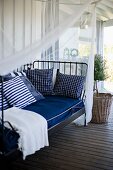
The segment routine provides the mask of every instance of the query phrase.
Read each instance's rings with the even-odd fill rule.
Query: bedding
[[[22,151],[23,155],[23,159],[25,159],[27,155],[33,154],[34,153],[38,150],[39,150],[45,146],[48,146],[49,144],[48,139],[47,122],[45,118],[38,114],[34,112],[28,111],[23,110],[16,107],[13,107],[6,110],[5,109],[4,118],[5,121],[9,121],[16,130],[20,136],[18,140],[18,149]],[[7,127],[10,128],[8,125],[7,123]],[[10,144],[9,148],[11,146]],[[17,144],[17,141],[16,142]]]
[[[54,88],[54,90],[53,90],[55,94],[55,95],[64,96],[75,98],[79,98],[80,97],[82,92],[85,79],[85,77],[83,76],[71,75],[63,74],[58,71],[57,73],[56,82]]]
[[[32,111],[37,113],[41,115],[47,120],[48,124],[48,129],[56,125],[64,120],[70,116],[75,112],[79,110],[84,107],[83,101],[80,99],[75,99],[67,97],[61,96],[46,96],[44,100],[41,100],[37,102],[30,104],[32,105],[27,106],[24,108],[23,109]],[[73,107],[72,109],[68,110],[69,108]]]
[[[26,75],[27,77],[34,86],[36,90],[40,92],[41,94],[46,95],[52,95],[53,93],[53,68],[49,69],[36,69],[30,70],[32,69],[25,70]]]

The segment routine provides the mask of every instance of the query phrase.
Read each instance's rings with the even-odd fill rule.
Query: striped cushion
[[[66,97],[78,98],[80,97],[83,89],[83,86],[85,78],[84,76],[68,75],[60,73],[59,71],[57,74],[56,82],[54,87],[54,91],[55,95],[68,96]]]
[[[44,95],[52,95],[53,93],[53,68],[51,69],[41,69],[27,70],[25,71],[28,78],[34,86],[36,89],[37,90]]]
[[[24,83],[19,76],[16,76],[16,77],[6,82],[4,82],[4,94],[6,98],[11,106],[15,106],[21,108],[22,108],[34,102],[36,102],[36,100],[25,85]]]

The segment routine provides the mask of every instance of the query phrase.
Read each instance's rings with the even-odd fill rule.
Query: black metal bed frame
[[[77,62],[73,62],[57,61],[41,61],[37,60],[32,63],[28,64],[27,64],[20,68],[21,70],[32,69],[36,68],[37,69],[48,69],[53,68],[61,70],[59,71],[65,74],[86,76],[87,72],[87,67],[88,67],[86,63]],[[61,122],[55,126],[49,129],[48,130],[49,135],[50,137],[53,133],[62,128],[76,119],[82,115],[85,114],[84,124],[86,127],[86,115],[85,108],[81,108],[80,110],[76,112],[71,116],[65,120]],[[81,97],[82,99],[84,98],[85,90],[84,91]]]
[[[87,67],[89,66],[85,63],[77,62],[73,62],[57,61],[43,61],[37,60],[32,63],[24,65],[20,68],[16,70],[19,71],[23,71],[27,69],[35,69],[33,68],[42,69],[48,69],[53,68],[61,70],[59,71],[65,74],[76,75],[81,75],[86,77],[87,71]],[[82,115],[85,114],[84,125],[85,127],[86,125],[86,115],[85,108],[81,108],[80,110],[74,113],[73,114],[73,115],[68,118],[55,126],[52,128],[48,129],[49,136],[50,136],[55,132],[65,126],[73,121]],[[3,99],[3,83],[4,79],[1,75],[2,86],[1,90],[2,96],[2,138],[4,142],[4,116]],[[5,155],[4,151],[4,147],[3,150],[1,154],[0,155],[6,156],[6,157],[10,155],[10,153],[9,153]],[[84,95],[85,89],[81,96],[81,99],[84,100]]]

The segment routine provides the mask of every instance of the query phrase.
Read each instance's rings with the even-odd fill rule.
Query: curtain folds
[[[0,36],[1,34],[3,38],[4,37],[5,42],[7,42],[7,44],[5,46],[5,51],[8,51],[9,47],[15,49],[15,53],[9,56],[3,58],[2,54],[1,56],[0,54],[0,59],[2,59],[0,62],[0,74],[2,75],[6,74],[15,69],[21,66],[22,65],[32,61],[36,58],[36,55],[39,55],[42,50],[44,49],[48,49],[52,43],[57,41],[62,34],[70,27],[71,27],[78,21],[80,17],[87,9],[90,4],[91,4],[92,0],[87,0],[85,4],[78,6],[77,7],[71,15],[67,17],[56,27],[47,34],[40,40],[33,43],[20,51],[16,50],[14,45],[13,48],[11,43],[10,45],[10,40],[8,37],[3,29],[4,28],[0,28]],[[8,33],[7,34],[8,36]]]
[[[41,34],[42,40],[43,38],[43,37],[47,35],[50,32],[57,27],[58,27],[59,21],[59,0],[49,0],[51,1],[46,1],[46,3],[42,3],[44,2],[42,0],[41,19],[41,26],[42,24]],[[43,60],[59,60],[59,54],[58,50],[59,46],[59,42],[58,40],[55,42],[51,42],[53,43],[49,45],[51,46],[47,48],[49,49],[42,49],[41,58]],[[55,52],[56,50],[57,52],[57,53]]]
[[[95,6],[94,6],[90,4],[94,1],[92,0],[86,0],[84,4],[79,5],[72,7],[73,11],[68,15],[66,14],[64,18],[64,11],[68,10],[68,8],[63,7],[63,11],[59,11],[59,0],[51,0],[47,1],[42,1],[41,10],[41,19],[42,17],[41,24],[41,39],[38,40],[19,51],[11,42],[7,31],[7,35],[1,24],[0,29],[0,45],[1,45],[0,49],[2,49],[4,45],[4,42],[2,45],[2,39],[4,40],[5,44],[4,51],[7,52],[7,56],[3,56],[1,52],[0,54],[0,75],[4,75],[10,72],[24,64],[28,63],[37,58],[35,57],[41,54],[42,61],[43,60],[59,60],[59,51],[61,47],[59,47],[59,41],[61,37],[69,28],[73,29],[75,27],[78,29],[81,25],[82,34],[81,32],[76,30],[76,34],[74,30],[74,33],[73,37],[75,37],[78,31],[79,35],[77,35],[77,40],[78,42],[78,37],[80,42],[80,43],[84,41],[88,44],[90,41],[90,51],[89,56],[87,60],[88,64],[88,70],[86,84],[86,98],[85,102],[86,112],[87,118],[86,116],[87,123],[90,122],[92,116],[93,92],[93,87],[94,63],[95,43],[95,39],[96,19]],[[84,61],[87,59],[86,58],[77,56],[78,57],[72,59],[75,61],[77,60],[80,61]],[[88,37],[83,37],[82,33],[86,31],[87,36],[90,32],[91,33],[91,37],[87,38]],[[80,119],[76,121],[74,122],[81,125],[83,124],[83,118]],[[89,16],[88,9],[89,5],[91,5],[91,13]],[[90,31],[89,29],[85,30],[85,24],[89,24]],[[11,50],[15,52],[11,54],[13,55],[8,55],[9,50]],[[65,43],[64,41],[64,44],[66,44],[70,41],[68,37]],[[85,16],[85,22],[80,23],[80,22],[82,18],[82,22]],[[76,46],[76,47],[80,47],[77,42]],[[86,21],[91,21],[90,23],[86,23]],[[86,51],[83,51],[84,56]],[[87,16],[91,18],[88,20]],[[62,14],[62,17],[58,16]],[[88,51],[89,49],[89,45],[87,49]],[[70,52],[73,49],[69,49]],[[86,46],[84,49],[86,50]],[[74,57],[74,54],[73,56],[70,57]]]
[[[96,12],[95,7],[96,9],[95,4],[92,10],[92,16],[90,26],[91,34],[90,49],[90,54],[86,61],[88,65],[88,68],[86,81],[85,90],[86,90],[85,93],[85,102],[86,118],[86,122],[87,124],[91,121],[92,115],[93,98],[93,94],[94,78],[94,58],[96,51]],[[84,125],[84,116],[82,116],[76,120],[75,123],[78,125]]]
[[[87,123],[91,121],[92,115],[93,98],[93,94],[94,78],[94,58],[96,50],[95,48],[96,46],[96,16],[95,5],[93,9],[93,14],[91,22],[92,32],[91,50],[89,59],[88,60],[88,70],[86,82],[86,98],[85,102],[86,114],[87,112],[86,117],[86,121]]]

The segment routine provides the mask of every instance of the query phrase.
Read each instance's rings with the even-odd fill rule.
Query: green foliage
[[[105,80],[107,78],[106,69],[106,61],[102,59],[102,57],[101,56],[96,54],[95,56],[94,69],[94,80],[97,81],[95,80],[101,81]]]

